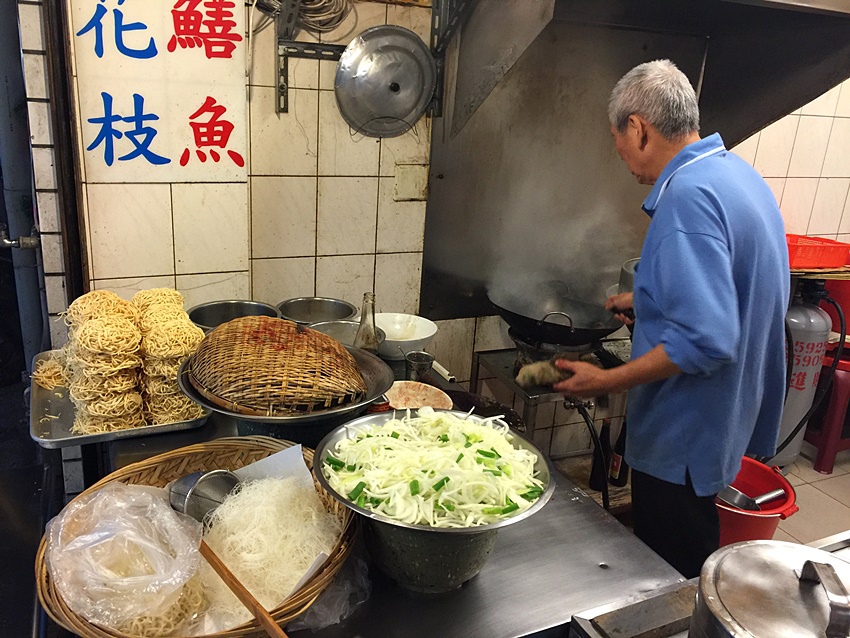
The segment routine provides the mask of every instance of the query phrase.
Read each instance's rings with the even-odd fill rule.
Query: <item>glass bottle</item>
[[[370,292],[366,292],[363,297],[363,301],[361,311],[360,323],[354,341],[353,346],[373,353],[377,353],[378,347],[378,340],[375,321],[375,294]]]

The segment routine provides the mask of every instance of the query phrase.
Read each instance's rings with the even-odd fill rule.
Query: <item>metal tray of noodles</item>
[[[211,412],[207,409],[203,416],[193,420],[147,426],[94,434],[78,434],[71,432],[75,416],[75,408],[70,398],[68,388],[60,385],[53,390],[46,390],[33,381],[31,385],[30,408],[30,437],[43,448],[51,449],[151,435],[198,428],[205,424]],[[33,370],[39,360],[47,360],[54,351],[46,351],[36,355],[33,360]]]
[[[182,363],[178,375],[178,385],[185,395],[205,408],[230,416],[240,421],[294,425],[313,423],[324,420],[349,414],[354,416],[360,411],[364,411],[370,403],[385,393],[393,384],[394,376],[391,368],[378,357],[364,350],[346,346],[356,362],[367,388],[366,396],[362,400],[334,408],[295,415],[278,416],[250,415],[230,411],[209,401],[196,390],[188,378],[188,367],[191,357]]]

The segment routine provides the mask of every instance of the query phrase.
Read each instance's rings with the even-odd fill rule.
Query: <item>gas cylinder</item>
[[[785,317],[792,335],[794,352],[790,388],[785,402],[778,440],[780,444],[788,437],[811,407],[817,387],[832,321],[828,313],[816,305],[807,302],[799,292],[795,297]],[[771,461],[772,465],[783,467],[794,462],[800,451],[806,428],[802,428],[791,443]]]

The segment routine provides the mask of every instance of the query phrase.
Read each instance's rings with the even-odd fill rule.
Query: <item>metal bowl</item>
[[[190,320],[207,333],[222,324],[238,318],[250,316],[264,316],[280,318],[280,314],[276,307],[261,302],[245,300],[224,300],[204,303],[193,307],[188,312]]]
[[[358,313],[357,307],[346,301],[337,299],[320,297],[301,297],[284,300],[276,306],[282,318],[304,325],[309,325],[321,322],[353,319]]]
[[[180,365],[177,381],[181,391],[193,401],[208,409],[231,417],[238,421],[263,424],[298,425],[311,425],[319,421],[340,417],[345,415],[352,416],[364,411],[370,403],[383,394],[393,385],[394,377],[391,368],[377,356],[358,348],[347,347],[357,364],[367,388],[366,396],[362,400],[339,407],[302,414],[282,416],[258,416],[241,414],[227,410],[211,402],[204,397],[193,387],[188,378],[188,367],[191,357]]]
[[[309,327],[333,338],[346,346],[353,346],[354,342],[359,326],[359,322],[348,320],[339,320],[337,321],[327,321],[311,324]],[[376,326],[376,330],[379,346],[383,343],[386,337],[385,332],[380,328]]]
[[[547,503],[554,491],[553,468],[549,460],[531,442],[512,430],[514,446],[529,450],[538,456],[535,468],[544,484],[544,492],[529,509],[517,515],[491,524],[468,528],[436,528],[399,522],[367,509],[359,507],[331,487],[321,470],[322,462],[314,464],[314,472],[318,481],[332,496],[364,518],[364,536],[373,560],[382,571],[402,587],[420,593],[442,593],[456,589],[477,574],[486,562],[495,543],[498,529],[520,522],[537,512]],[[368,415],[351,421],[328,434],[316,448],[315,459],[324,459],[335,447],[339,441],[355,436],[364,429],[381,425],[397,416],[393,411]],[[439,409],[466,418],[466,413]],[[485,420],[472,414],[471,419]]]

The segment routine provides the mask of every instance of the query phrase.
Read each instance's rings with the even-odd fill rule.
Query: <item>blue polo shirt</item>
[[[783,221],[771,189],[750,165],[726,150],[718,133],[685,147],[665,168],[642,206],[651,218],[635,279],[634,306],[637,318],[633,336],[633,360],[662,343],[670,359],[684,372],[671,378],[635,387],[629,391],[626,459],[633,468],[674,484],[685,484],[688,473],[698,496],[712,495],[735,480],[743,454],[769,455],[774,454],[784,400],[785,370],[784,319],[789,300],[790,276]]]

